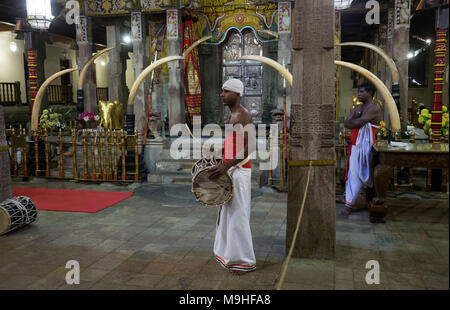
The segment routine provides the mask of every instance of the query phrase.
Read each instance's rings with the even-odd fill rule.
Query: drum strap
[[[19,202],[15,200],[11,199],[7,199],[4,203],[8,203],[10,202],[17,206],[18,209],[22,211],[23,215],[24,213],[26,218],[25,224],[29,224],[30,222],[30,221],[27,209]]]

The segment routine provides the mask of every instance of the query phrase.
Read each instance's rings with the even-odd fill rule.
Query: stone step
[[[159,160],[156,163],[156,172],[179,172],[188,173],[190,174],[192,168],[197,160],[189,159],[180,159],[178,160],[167,158]]]
[[[157,171],[159,172],[149,173],[147,176],[147,181],[148,183],[157,184],[164,184],[185,183],[192,183],[192,177],[190,173],[176,172],[169,172]]]

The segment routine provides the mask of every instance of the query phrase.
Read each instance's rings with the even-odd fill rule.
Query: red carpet
[[[81,190],[55,189],[29,188],[13,188],[13,196],[27,196],[34,202],[38,210],[61,211],[80,212],[95,213],[130,197],[135,192],[133,191],[128,193],[116,192],[95,191]]]

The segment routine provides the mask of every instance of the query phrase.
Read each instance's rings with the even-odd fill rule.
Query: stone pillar
[[[293,30],[292,48],[293,80],[291,114],[289,152],[288,189],[287,224],[286,231],[286,251],[290,249],[292,243],[303,198],[307,186],[306,199],[302,219],[293,252],[293,257],[324,258],[333,258],[335,248],[335,177],[334,122],[335,111],[334,100],[334,75],[335,71],[334,58],[334,4],[332,0],[297,0],[294,11],[295,26]],[[308,166],[311,159],[312,163],[309,185],[307,184]]]
[[[292,14],[291,2],[278,2],[278,40],[277,63],[283,64],[292,74],[291,59],[291,42],[292,22],[291,18]],[[283,110],[285,99],[286,101],[286,110],[287,118],[290,114],[291,100],[291,88],[288,82],[284,80],[281,76],[278,76],[278,91],[276,108]]]
[[[399,112],[401,124],[401,130],[403,133],[406,129],[408,118],[408,89],[409,85],[408,74],[408,60],[407,56],[410,50],[409,41],[409,28],[410,8],[407,9],[397,6],[398,1],[394,1],[396,2],[394,13],[394,26],[392,46],[393,54],[393,59],[398,69],[400,77],[400,108]]]
[[[6,140],[5,130],[4,113],[4,109],[2,105],[0,105],[0,203],[6,200],[13,197],[10,165],[8,152],[9,150],[8,144]]]
[[[208,85],[202,88],[202,106],[201,108],[202,124],[217,124],[221,125],[224,123],[223,116],[223,105],[220,98],[222,77],[222,69],[221,64],[222,62],[220,48],[218,45],[214,45],[200,44],[198,47],[201,76],[201,85]]]
[[[168,100],[169,131],[172,126],[180,123],[185,124],[185,109],[183,92],[182,81],[182,69],[180,61],[172,61],[168,63],[169,71]],[[181,17],[178,10],[167,10],[167,36],[168,40],[169,56],[178,56],[182,54],[181,49]]]
[[[282,77],[275,69],[268,65],[263,64],[262,89],[262,101],[261,105],[262,113],[262,123],[269,124],[271,123],[271,111],[277,107],[277,96],[280,95],[280,91],[271,86],[278,84],[276,82],[282,81]],[[267,43],[263,43],[262,47],[263,51],[263,56],[270,58],[277,61],[278,49],[276,42],[269,42]]]
[[[127,111],[127,97],[125,92],[124,87],[126,88],[126,80],[125,78],[126,66],[123,65],[122,58],[122,50],[120,42],[121,36],[120,31],[120,27],[118,23],[106,26],[107,43],[107,47],[113,47],[115,48],[109,51],[108,75],[109,75],[108,95],[110,101],[119,101],[123,106],[125,111]],[[131,110],[131,115],[133,112]]]
[[[145,40],[141,40],[145,35],[142,30],[146,28],[145,25],[144,16],[140,13],[132,13],[132,30],[133,52],[133,57],[134,79],[136,80],[139,75],[149,64],[148,50],[146,48]],[[137,91],[134,103],[135,127],[138,132],[139,137],[142,137],[146,129],[145,124],[147,114],[149,90],[151,73],[141,84]]]
[[[87,62],[93,57],[92,52],[93,54],[92,47],[93,43],[92,36],[92,21],[90,17],[80,17],[80,24],[76,26],[81,30],[84,35],[82,36],[77,36],[78,54],[77,60],[78,66],[81,71]],[[84,111],[91,111],[95,113],[97,109],[96,86],[93,73],[95,64],[93,63],[88,68],[83,81],[83,91]]]
[[[292,73],[291,59],[290,36],[281,34],[279,38],[278,45],[278,60],[277,60],[280,64],[284,63],[286,68]],[[283,109],[284,100],[283,95],[285,87],[286,89],[286,104],[288,108],[287,111],[290,111],[291,101],[291,87],[287,81],[284,83],[286,87],[283,86],[283,77],[278,75],[278,89],[277,104],[276,108]]]

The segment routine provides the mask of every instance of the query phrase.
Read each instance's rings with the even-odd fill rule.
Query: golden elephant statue
[[[101,119],[100,126],[102,126],[106,129],[123,129],[124,118],[123,111],[123,107],[121,103],[117,101],[99,101],[98,106],[99,114]]]

